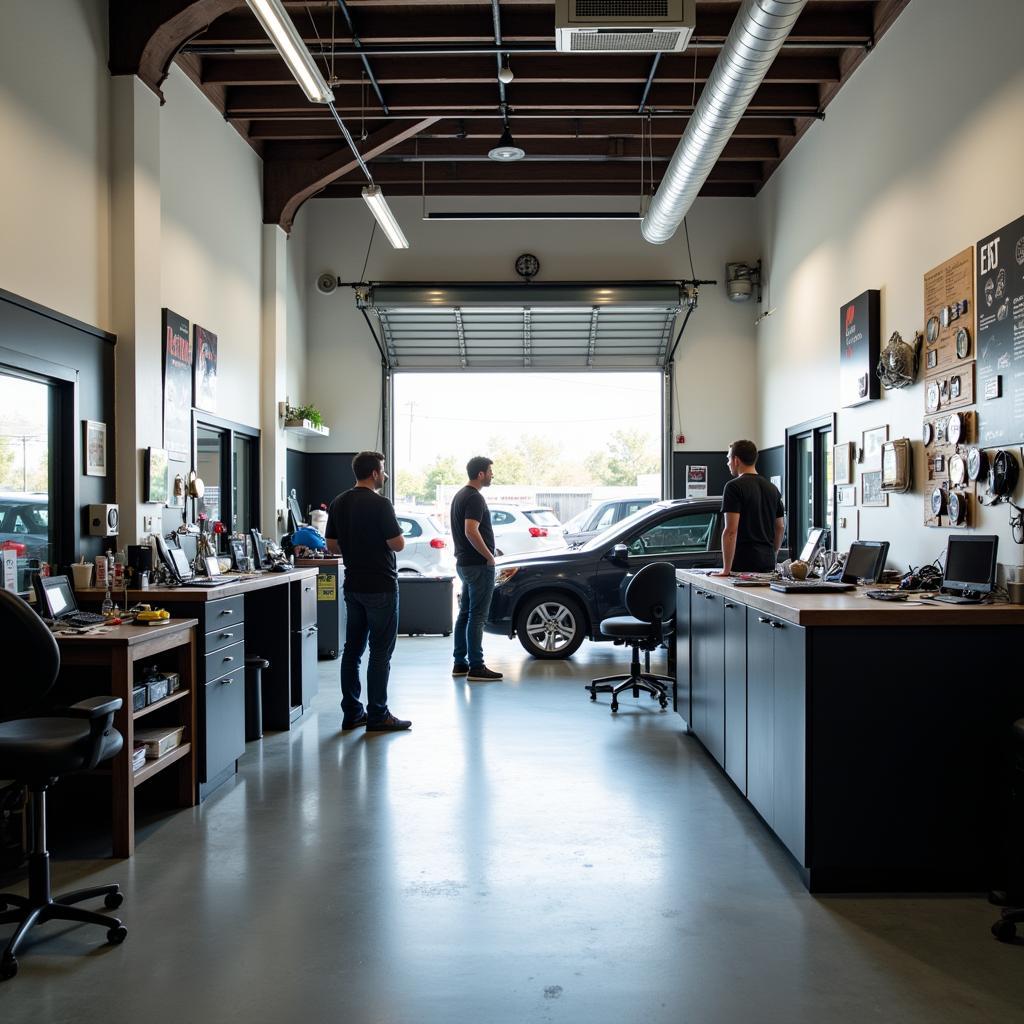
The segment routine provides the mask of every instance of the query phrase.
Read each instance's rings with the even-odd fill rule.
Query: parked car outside
[[[45,562],[48,558],[49,544],[48,495],[44,493],[0,492],[0,543],[13,544],[19,558],[35,558]]]
[[[650,562],[669,561],[679,568],[696,568],[721,566],[721,497],[665,500],[643,508],[578,548],[528,556],[500,558],[496,568],[496,583],[486,627],[487,632],[518,638],[526,652],[539,659],[565,659],[576,651],[584,639],[610,640],[599,631],[604,618],[627,613],[623,602],[624,580]]]
[[[564,548],[563,527],[553,509],[539,506],[523,507],[512,505],[488,505],[495,539],[495,545],[499,555],[509,555],[531,553]]]
[[[396,554],[397,569],[400,574],[431,576],[455,576],[455,562],[451,540],[439,518],[422,511],[396,510],[396,517],[405,539],[405,548]]]
[[[564,538],[567,545],[571,547],[580,545],[639,510],[652,504],[659,499],[652,497],[631,497],[610,499],[596,503],[564,525]]]

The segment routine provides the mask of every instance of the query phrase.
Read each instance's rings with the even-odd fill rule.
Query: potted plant
[[[302,428],[325,434],[330,433],[324,424],[322,414],[317,406],[311,403],[298,406],[286,405],[284,427]]]

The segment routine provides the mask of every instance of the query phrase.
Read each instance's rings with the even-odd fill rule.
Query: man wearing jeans
[[[412,721],[398,719],[388,710],[387,693],[390,665],[398,630],[398,579],[394,552],[404,550],[404,538],[390,502],[379,493],[387,477],[382,453],[363,451],[351,460],[356,486],[337,496],[331,504],[325,534],[329,551],[341,554],[345,565],[344,590],[347,618],[346,636],[341,665],[343,730],[365,726],[368,731],[396,731],[408,729]],[[369,641],[366,708],[362,705],[359,665]]]
[[[454,655],[453,676],[466,676],[471,681],[500,680],[503,674],[488,669],[483,661],[482,636],[494,588],[495,544],[489,510],[480,490],[490,485],[493,475],[492,460],[479,455],[468,461],[467,468],[468,482],[454,497],[451,508],[451,529],[456,558],[457,572],[463,584],[459,612],[454,629]]]

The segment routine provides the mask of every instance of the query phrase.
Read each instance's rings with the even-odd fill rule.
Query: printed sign
[[[164,365],[164,446],[170,459],[188,462],[190,450],[193,352],[188,321],[165,307],[163,311]]]
[[[318,574],[317,579],[317,601],[333,601],[337,600],[337,577],[332,574]]]
[[[686,498],[706,497],[708,493],[708,466],[687,466],[686,493]]]
[[[840,311],[840,404],[844,407],[856,406],[880,398],[880,384],[875,372],[879,358],[880,344],[879,323],[880,291],[868,290],[844,305]]]

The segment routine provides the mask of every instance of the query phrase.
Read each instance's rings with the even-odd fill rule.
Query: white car
[[[490,514],[497,552],[501,555],[517,555],[564,548],[563,528],[554,511],[548,507],[522,507],[511,505],[489,505]]]
[[[439,519],[422,511],[396,511],[396,517],[405,539],[405,548],[396,554],[397,569],[400,574],[431,576],[456,576],[454,554],[450,536],[445,531],[443,525]]]

